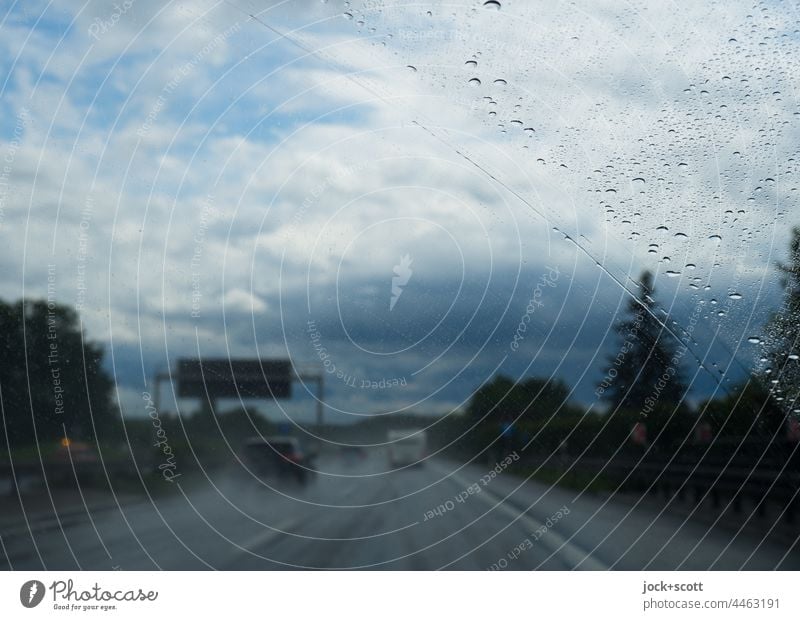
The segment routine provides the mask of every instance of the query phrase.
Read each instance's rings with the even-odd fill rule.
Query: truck
[[[393,467],[409,465],[422,465],[423,461],[427,454],[427,436],[426,431],[417,429],[405,429],[401,430],[389,430],[387,435],[389,464]]]

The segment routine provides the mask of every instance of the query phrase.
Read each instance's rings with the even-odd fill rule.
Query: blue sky
[[[339,367],[360,378],[407,377],[404,389],[358,390],[332,378],[327,403],[337,419],[395,410],[445,412],[461,406],[470,391],[500,369],[516,377],[553,374],[576,386],[575,399],[589,405],[606,359],[619,346],[610,329],[644,268],[655,272],[659,300],[679,327],[700,303],[703,318],[693,346],[707,367],[752,366],[760,350],[747,342],[780,299],[773,262],[784,254],[797,193],[796,15],[781,6],[666,6],[621,2],[556,3],[533,12],[525,2],[504,2],[500,12],[484,10],[480,2],[433,3],[199,2],[188,5],[134,0],[124,12],[106,3],[13,3],[2,19],[0,154],[12,155],[0,226],[6,268],[0,276],[0,295],[7,299],[43,296],[47,264],[56,263],[60,301],[76,302],[78,270],[85,267],[88,283],[82,316],[89,336],[106,342],[121,404],[128,415],[140,415],[145,378],[178,357],[192,355],[285,356],[318,363],[304,326],[314,319]],[[562,275],[548,289],[517,352],[508,348],[538,280],[552,266]],[[394,309],[388,310],[394,269],[406,253],[413,258],[412,273]],[[702,371],[692,382],[694,400],[712,394],[718,381]],[[286,403],[286,415],[307,417],[308,402]],[[741,376],[741,369],[722,375],[723,387]],[[80,253],[81,230],[87,234],[86,255]],[[25,131],[14,130],[24,109]]]

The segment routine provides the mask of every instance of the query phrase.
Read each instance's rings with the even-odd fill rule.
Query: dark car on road
[[[303,450],[298,439],[294,437],[282,436],[272,437],[251,437],[246,441],[245,446],[247,458],[251,466],[258,474],[278,476],[280,478],[291,478],[302,484],[307,483],[312,473],[311,467],[313,457]]]

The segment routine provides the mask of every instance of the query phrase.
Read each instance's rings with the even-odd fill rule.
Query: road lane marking
[[[271,529],[265,528],[255,536],[249,539],[242,544],[238,553],[242,553],[251,552],[276,538],[286,534],[286,532],[292,525],[296,524],[296,519],[288,519]]]
[[[576,545],[570,542],[552,528],[547,528],[547,534],[537,541],[549,549],[578,570],[609,570],[609,566],[589,554]],[[482,492],[472,496],[482,498],[485,502],[517,520],[524,522],[533,532],[545,525],[525,512],[511,505],[508,501],[483,487]],[[465,488],[471,486],[474,482],[437,464],[428,461],[430,465],[447,477]]]

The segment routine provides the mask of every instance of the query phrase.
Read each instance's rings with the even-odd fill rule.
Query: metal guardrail
[[[664,498],[699,503],[709,498],[714,508],[719,508],[727,498],[734,512],[741,512],[744,500],[750,502],[758,516],[765,516],[767,504],[772,504],[778,508],[788,523],[795,522],[800,506],[800,470],[796,458],[785,462],[732,459],[722,463],[700,458],[693,461],[679,455],[674,458],[659,456],[633,457],[629,455],[611,459],[593,457],[580,459],[563,455],[540,456],[529,454],[522,458],[526,466],[576,472],[588,476],[601,476],[624,489],[663,494]]]
[[[90,486],[105,484],[107,476],[113,481],[125,478],[137,478],[137,469],[131,460],[95,461],[72,461],[60,460],[32,460],[9,463],[5,462],[0,463],[0,479],[7,479],[10,483],[8,489],[9,495],[17,495],[17,486],[31,479],[45,482],[49,485],[58,486],[74,483]],[[144,467],[145,472],[148,466]]]
[[[768,468],[732,466],[722,468],[680,463],[634,462],[612,462],[606,463],[606,470],[626,485],[661,493],[668,498],[675,496],[683,501],[691,491],[691,501],[696,504],[709,497],[714,508],[720,508],[723,498],[729,498],[734,512],[741,512],[744,499],[750,501],[759,516],[764,516],[768,502],[774,504],[781,510],[787,522],[794,522],[800,505],[800,475],[795,471]],[[596,472],[601,463],[585,464]]]

